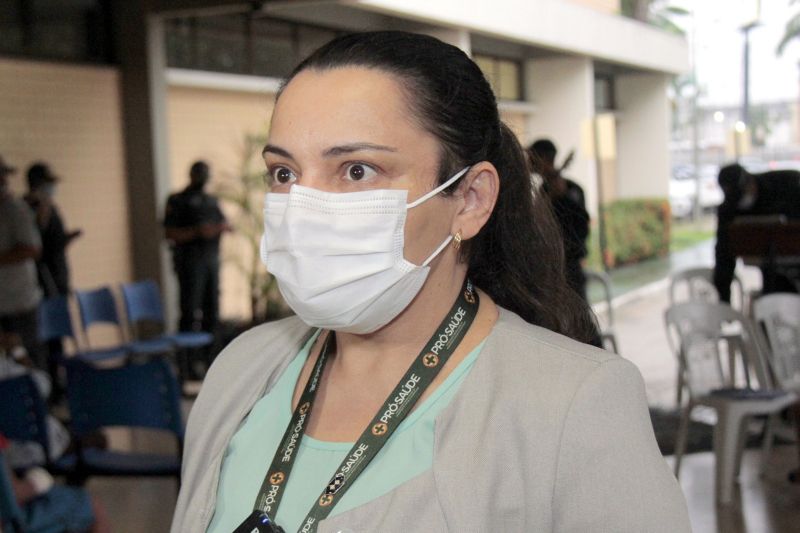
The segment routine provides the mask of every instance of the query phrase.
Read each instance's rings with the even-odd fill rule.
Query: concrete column
[[[670,169],[669,152],[670,111],[666,94],[668,78],[665,74],[630,74],[617,76],[615,84],[616,96],[619,112],[617,123],[617,180],[616,189],[618,198],[634,198],[651,197],[668,198]]]
[[[159,282],[163,290],[168,322],[172,325],[176,315],[177,295],[161,224],[163,209],[170,188],[166,107],[167,103],[166,58],[162,20],[149,12],[149,2],[132,2],[124,0],[114,0],[113,7],[117,54],[120,63],[128,196],[132,250],[132,273],[135,280],[150,278]]]
[[[544,137],[551,139],[556,145],[559,151],[557,165],[561,162],[572,149],[576,150],[576,156],[565,174],[583,187],[586,197],[587,209],[594,219],[597,213],[597,194],[595,164],[592,154],[582,153],[581,126],[594,116],[594,71],[592,62],[589,58],[556,57],[529,60],[525,64],[525,84],[527,97],[535,106],[535,111],[530,116],[527,130],[531,141]]]

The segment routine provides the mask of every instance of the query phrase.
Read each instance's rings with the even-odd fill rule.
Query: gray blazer
[[[433,468],[370,502],[320,522],[319,532],[546,532],[690,532],[686,503],[677,483],[658,450],[648,413],[643,382],[636,366],[616,355],[579,343],[526,322],[503,309],[476,362],[450,404],[436,418]],[[204,533],[213,515],[221,463],[229,442],[255,403],[272,387],[312,331],[298,319],[292,318],[255,327],[232,342],[213,364],[189,418],[183,468],[183,481],[171,531],[175,533]],[[253,475],[263,476],[268,465],[254,469]]]

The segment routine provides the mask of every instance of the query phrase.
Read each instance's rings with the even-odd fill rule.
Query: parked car
[[[684,218],[692,215],[694,204],[698,199],[696,194],[697,184],[693,165],[676,165],[673,169],[669,190],[672,215],[676,218]],[[710,164],[700,166],[700,183],[699,206],[704,211],[712,211],[723,201],[723,193],[718,184],[719,166]]]

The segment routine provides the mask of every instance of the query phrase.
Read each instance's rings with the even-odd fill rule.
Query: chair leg
[[[616,354],[620,354],[615,334],[611,333],[613,334],[610,334],[609,339],[613,348],[613,352]]]
[[[679,409],[682,404],[682,397],[684,385],[684,366],[682,361],[679,361],[677,376],[677,393],[676,404]]]
[[[717,504],[728,505],[732,499],[735,479],[737,447],[740,431],[742,417],[733,409],[728,406],[717,408],[718,420],[713,432],[713,445],[715,456],[715,493]]]
[[[764,433],[762,445],[762,454],[760,468],[761,477],[765,475],[766,469],[773,444],[774,438],[774,426],[778,421],[778,415],[774,413],[769,415],[765,422]]]
[[[751,418],[752,417],[746,416],[741,420],[736,446],[736,451],[735,466],[734,479],[738,479],[739,477],[743,453],[747,442],[749,425]]]
[[[690,421],[690,417],[693,406],[691,400],[683,409],[682,411],[675,443],[674,457],[675,461],[674,466],[674,474],[677,480],[679,478],[682,456],[684,455],[687,441]]]

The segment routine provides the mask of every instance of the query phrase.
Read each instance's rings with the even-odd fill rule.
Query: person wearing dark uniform
[[[528,150],[533,170],[542,177],[542,190],[549,198],[564,241],[565,264],[567,283],[586,301],[586,279],[581,263],[587,254],[586,240],[589,234],[589,216],[585,206],[584,190],[576,183],[562,176],[561,171],[554,166],[557,150],[553,142],[547,139],[540,139],[530,145]]]
[[[29,191],[25,199],[35,214],[42,241],[42,250],[39,262],[39,280],[46,297],[70,294],[70,276],[66,253],[67,247],[82,234],[81,230],[66,231],[62,217],[54,201],[56,184],[59,180],[46,163],[35,163],[28,169],[27,178]]]
[[[724,201],[718,208],[718,221],[713,280],[721,301],[730,303],[730,288],[736,264],[736,256],[732,253],[729,234],[730,226],[736,217],[747,216],[783,215],[790,219],[800,219],[800,172],[789,170],[771,171],[752,175],[737,163],[721,168],[718,178],[718,182],[724,193]],[[791,271],[780,274],[762,269],[763,285],[762,294],[774,292],[796,292],[796,282],[800,280],[800,273]]]
[[[179,283],[181,315],[179,325],[181,331],[199,331],[215,332],[218,320],[219,294],[219,246],[221,234],[230,228],[219,206],[216,198],[203,191],[210,177],[210,169],[207,163],[198,160],[190,168],[190,184],[182,191],[171,195],[167,202],[164,224],[166,237],[172,245],[174,266]]]

